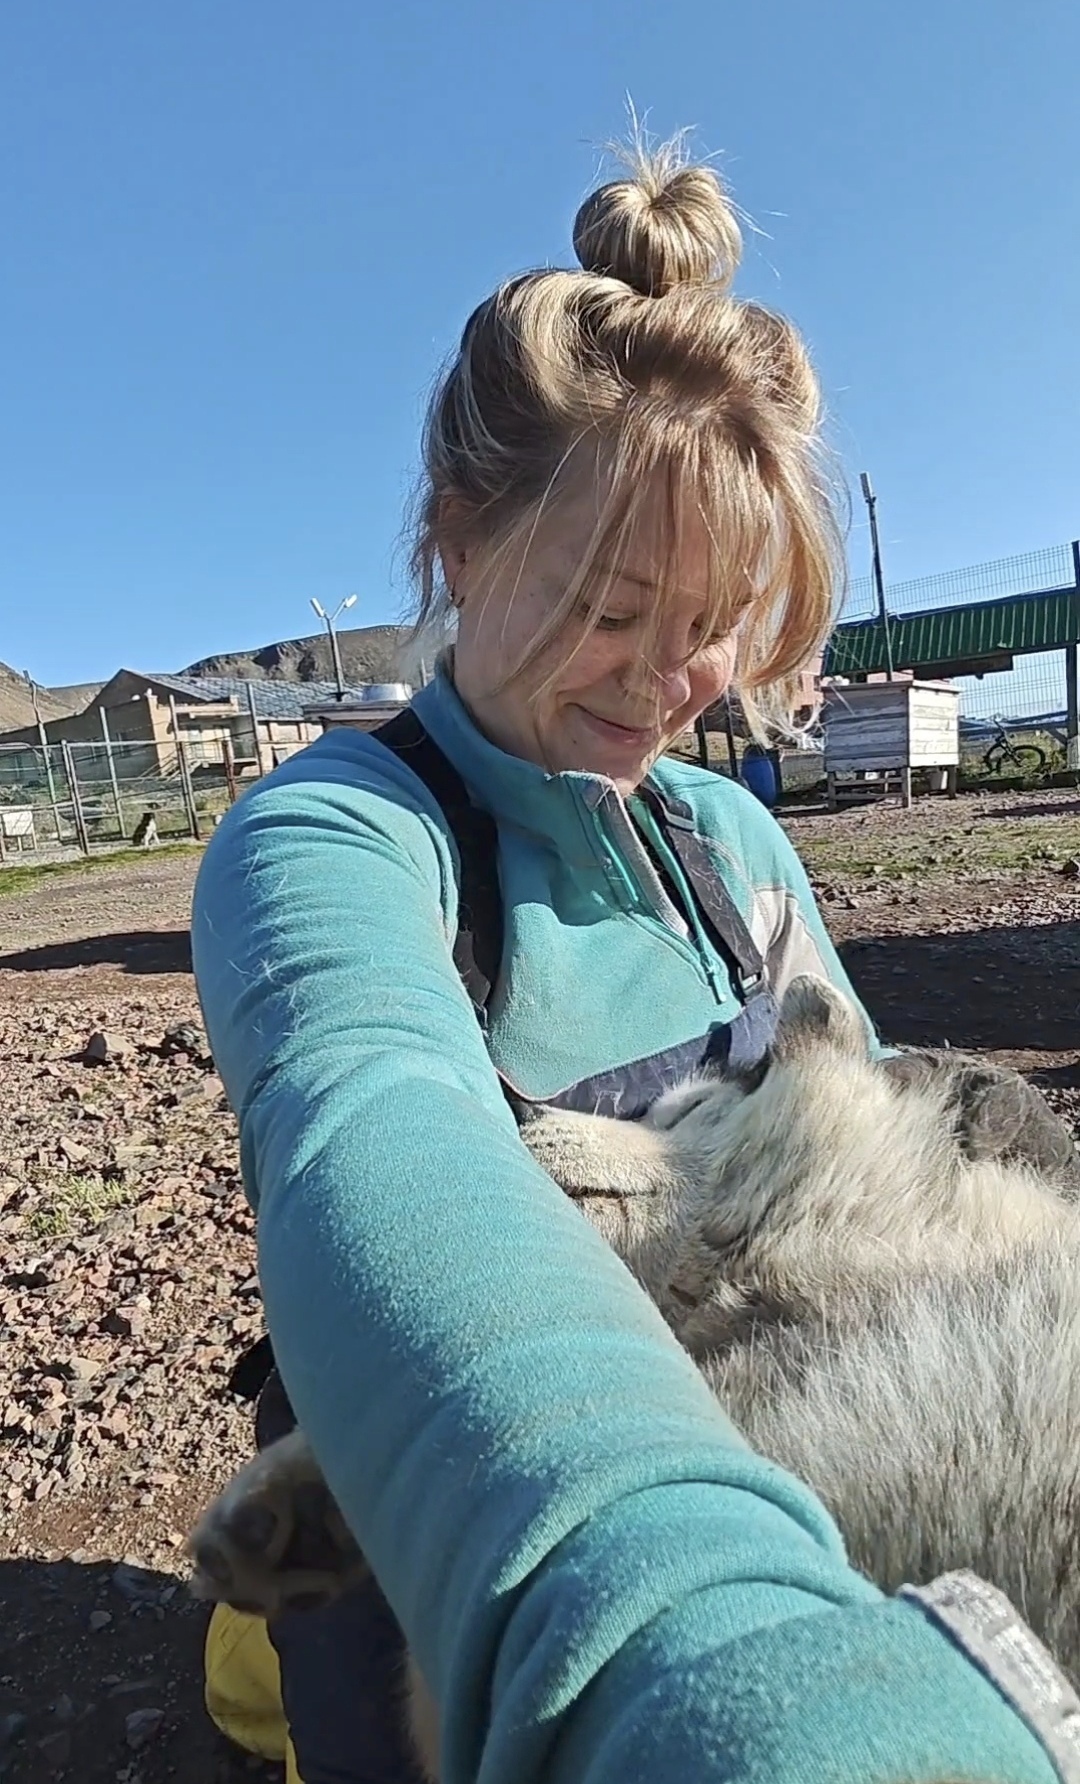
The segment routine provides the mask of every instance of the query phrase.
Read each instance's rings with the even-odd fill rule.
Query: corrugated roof
[[[316,681],[294,682],[210,676],[197,678],[163,674],[155,674],[146,678],[166,688],[184,701],[209,703],[234,700],[242,712],[249,711],[249,698],[253,701],[257,717],[299,721],[307,707],[336,701],[337,688],[334,682]],[[363,699],[362,687],[346,686],[346,698],[356,700]]]
[[[894,665],[898,668],[928,668],[957,673],[978,661],[1056,649],[1080,642],[1080,589],[1070,588],[1041,591],[987,602],[888,617]],[[887,667],[884,636],[879,619],[846,623],[836,628],[826,649],[824,675],[847,675],[880,672]]]

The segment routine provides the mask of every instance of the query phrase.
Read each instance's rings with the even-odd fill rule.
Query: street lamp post
[[[336,699],[340,702],[344,700],[345,694],[344,678],[337,636],[334,627],[334,623],[342,612],[351,608],[356,602],[357,598],[356,594],[351,594],[340,602],[332,615],[327,613],[316,598],[311,598],[311,605],[317,615],[325,624],[330,642],[333,665],[336,683]]]
[[[894,668],[891,639],[886,605],[877,517],[877,499],[868,473],[864,471],[860,475],[862,493],[868,512],[871,533],[873,573],[879,617],[882,626],[886,663],[886,675],[889,682],[894,681]]]

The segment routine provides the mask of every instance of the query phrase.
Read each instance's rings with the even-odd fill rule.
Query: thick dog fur
[[[809,1483],[833,1512],[855,1564],[887,1590],[966,1567],[1003,1589],[1075,1680],[1080,1682],[1080,1214],[1052,1182],[1019,1165],[967,1155],[957,1143],[948,1079],[931,1073],[905,1085],[870,1061],[863,1022],[833,987],[803,977],[786,993],[772,1055],[751,1077],[695,1080],[665,1095],[641,1124],[570,1114],[541,1114],[522,1128],[530,1150],[635,1273],[751,1445]],[[302,1436],[296,1432],[260,1455],[209,1509],[193,1537],[197,1592],[264,1611],[335,1595],[365,1567]],[[413,1669],[408,1687],[412,1725],[424,1762],[435,1776],[437,1717]]]

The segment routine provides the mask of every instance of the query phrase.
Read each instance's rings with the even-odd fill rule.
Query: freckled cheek
[[[699,669],[691,674],[691,697],[688,704],[696,712],[701,712],[730,687],[735,658],[728,658],[723,662],[710,665],[709,669]]]
[[[561,679],[558,697],[561,702],[573,702],[611,679],[622,676],[633,659],[633,653],[624,640],[616,635],[593,634],[566,668]]]
[[[691,704],[700,711],[720,697],[730,686],[735,664],[735,645],[733,641],[728,645],[718,648],[707,663],[696,665],[691,669]]]

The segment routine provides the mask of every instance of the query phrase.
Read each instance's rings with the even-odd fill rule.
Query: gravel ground
[[[226,1750],[200,1709],[200,1657],[206,1617],[185,1592],[182,1543],[196,1513],[250,1449],[250,1414],[225,1389],[230,1364],[260,1327],[251,1218],[240,1192],[233,1125],[199,1031],[186,928],[195,859],[181,857],[56,877],[0,903],[0,1067],[5,1091],[0,1109],[0,1775],[32,1784],[60,1777],[138,1784],[224,1780],[260,1772]],[[94,1060],[85,1051],[94,1034],[105,1037]]]
[[[66,1777],[90,1784],[202,1784],[275,1772],[225,1751],[201,1710],[200,1654],[206,1619],[185,1592],[182,1541],[197,1512],[250,1449],[250,1413],[227,1392],[229,1368],[261,1326],[251,1221],[239,1187],[234,1128],[199,1030],[186,927],[196,856],[185,854],[56,875],[0,901],[0,1470],[0,1777],[33,1784]],[[922,801],[908,813],[884,806],[831,815],[803,808],[785,817],[855,983],[888,1038],[978,1049],[1030,1073],[1065,1117],[1080,1125],[1080,795],[1058,792]]]

